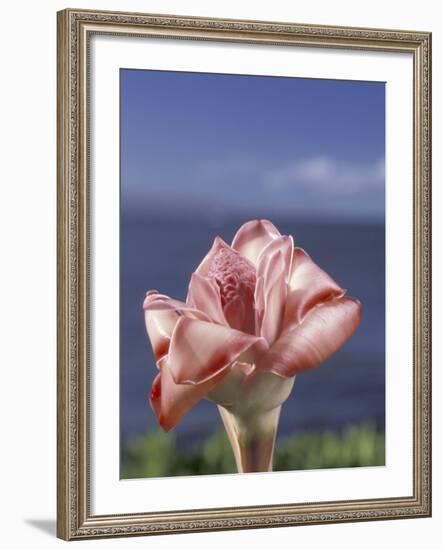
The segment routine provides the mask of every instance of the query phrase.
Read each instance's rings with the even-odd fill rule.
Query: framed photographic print
[[[431,182],[430,101],[431,35],[426,32],[368,29],[69,9],[58,13],[58,537],[73,539],[421,517],[431,515],[430,388],[430,196]]]

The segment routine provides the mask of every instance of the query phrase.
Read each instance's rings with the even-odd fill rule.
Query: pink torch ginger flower
[[[242,472],[271,470],[274,444],[281,406],[290,394],[296,374],[315,367],[329,358],[350,338],[360,323],[361,307],[357,300],[345,296],[345,292],[332,278],[316,265],[302,248],[294,248],[292,236],[282,236],[271,222],[264,220],[246,222],[237,232],[231,246],[217,236],[211,249],[192,275],[185,303],[153,291],[147,292],[144,304],[146,327],[159,371],[152,385],[150,403],[160,425],[169,432],[198,401],[205,398],[216,403],[233,449],[238,469]]]

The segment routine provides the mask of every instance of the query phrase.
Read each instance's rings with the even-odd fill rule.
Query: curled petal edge
[[[168,355],[168,365],[175,382],[181,384],[199,384],[210,379],[229,367],[235,361],[255,362],[255,358],[264,353],[268,348],[266,341],[260,337],[252,335],[224,326],[193,319],[186,317],[182,317],[175,326]]]
[[[149,396],[149,402],[160,426],[166,431],[173,429],[176,425],[189,411],[194,406],[222,381],[225,375],[223,371],[203,384],[193,385],[176,384],[167,366],[166,357],[158,363],[160,371],[154,380],[152,386]]]
[[[242,225],[237,232],[232,242],[232,248],[248,259],[255,265],[257,265],[257,261],[260,254],[269,243],[275,239],[281,237],[281,235],[277,228],[268,220],[252,220]]]
[[[342,297],[318,305],[309,312],[301,323],[284,331],[267,353],[262,356],[257,365],[257,371],[264,370],[286,378],[292,377],[301,372],[314,368],[328,359],[339,350],[354,333],[360,324],[361,318],[361,303],[354,298]]]

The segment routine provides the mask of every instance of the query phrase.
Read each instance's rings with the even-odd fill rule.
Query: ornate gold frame
[[[431,514],[431,270],[431,33],[419,32],[321,26],[256,21],[212,19],[197,17],[108,12],[68,9],[58,13],[58,357],[58,481],[57,535],[66,540],[99,537],[176,533],[402,518],[425,517]],[[88,308],[89,304],[88,249],[88,136],[87,55],[89,38],[93,33],[118,34],[203,40],[232,41],[263,44],[327,47],[412,53],[414,61],[414,266],[414,335],[414,405],[413,497],[304,504],[294,504],[104,516],[92,516],[89,507],[88,472]]]

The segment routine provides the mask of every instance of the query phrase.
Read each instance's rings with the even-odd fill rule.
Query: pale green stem
[[[246,415],[241,415],[235,414],[222,406],[218,406],[219,411],[234,453],[238,471],[242,473],[251,472],[259,472],[272,471],[274,447],[281,407],[280,405],[268,411]]]

